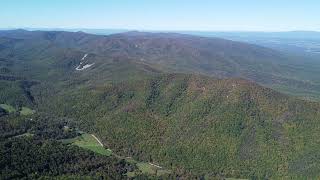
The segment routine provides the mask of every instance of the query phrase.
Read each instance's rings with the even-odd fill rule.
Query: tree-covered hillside
[[[306,176],[313,177],[319,176],[318,171],[320,167],[318,161],[308,156],[317,156],[316,151],[319,147],[316,142],[319,135],[320,105],[292,98],[272,90],[241,79],[217,80],[205,77],[179,74],[171,74],[140,81],[110,84],[98,87],[89,87],[75,91],[64,92],[49,100],[47,105],[42,105],[41,111],[52,111],[55,115],[72,117],[78,119],[83,129],[98,133],[108,147],[125,156],[132,156],[142,160],[152,161],[173,169],[183,169],[194,173],[199,176],[212,176],[250,178],[267,178],[302,177]],[[308,164],[315,164],[312,166],[305,166]]]
[[[287,56],[272,50],[246,44],[218,39],[211,39],[175,34],[148,34],[134,32],[108,36],[89,35],[84,33],[52,32],[33,32],[18,30],[16,31],[0,31],[0,60],[0,95],[1,137],[4,141],[1,145],[3,173],[8,178],[69,175],[74,176],[81,175],[119,179],[129,177],[125,173],[133,168],[128,161],[122,162],[120,157],[131,158],[170,170],[170,175],[157,177],[140,174],[134,178],[208,178],[290,179],[318,178],[320,170],[319,153],[320,104],[298,99],[257,84],[256,82],[273,86],[283,85],[282,89],[300,87],[315,92],[305,96],[316,95],[318,86],[315,74],[313,81],[306,81],[301,77],[291,76],[298,71],[292,67]],[[60,124],[59,118],[71,120],[74,129],[97,135],[105,146],[117,154],[111,158],[105,157],[63,144],[59,140],[73,137],[77,134],[65,134],[64,128],[65,122]],[[32,109],[35,117],[40,116],[38,124],[22,121],[22,129],[17,121],[31,116],[20,112],[27,108]],[[13,163],[20,154],[27,154],[25,164],[21,167]],[[59,163],[50,168],[43,166],[43,162],[58,163],[50,158],[56,156]],[[215,75],[236,78],[218,79],[210,76]],[[33,153],[44,154],[38,158],[32,159]],[[25,142],[33,144],[26,148],[18,149],[27,146]],[[42,118],[43,113],[50,119]],[[71,153],[62,154],[63,150]]]

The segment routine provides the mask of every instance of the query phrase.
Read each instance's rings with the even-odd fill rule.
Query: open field
[[[0,104],[0,107],[7,111],[9,113],[11,113],[16,112],[15,108],[13,106],[6,104]]]
[[[17,137],[31,137],[35,135],[33,134],[28,132],[20,135],[14,136]]]
[[[129,177],[134,177],[140,173],[143,174],[155,175],[159,176],[172,173],[170,172],[172,171],[163,168],[163,167],[153,165],[147,162],[140,162],[133,160],[135,159],[129,158],[125,158],[128,162],[136,164],[138,168],[141,172],[128,172],[127,175]]]
[[[112,154],[119,158],[123,158],[123,157],[117,155],[112,153],[112,150],[104,148],[102,143],[93,135],[85,133],[82,134],[82,135],[72,139],[66,139],[62,141],[65,143],[69,143],[94,152],[103,155],[107,156],[111,156]],[[171,172],[172,171],[168,170],[156,165],[153,165],[147,162],[139,162],[131,158],[124,158],[125,160],[130,163],[136,164],[140,171],[141,172],[128,172],[127,175],[129,177],[134,177],[139,174],[147,174],[161,176],[161,175],[170,174]]]
[[[137,163],[137,165],[139,169],[140,170],[141,170],[143,174],[148,174],[155,175],[159,176],[167,174],[169,174],[172,172],[169,170],[163,169],[162,167],[158,167],[153,165],[149,163],[143,162],[139,162],[141,163]]]
[[[109,149],[104,148],[92,135],[88,134],[85,133],[78,137],[74,139],[73,145],[76,145],[82,148],[87,149],[102,155],[109,156],[112,154],[112,151]]]
[[[25,116],[34,114],[35,111],[27,107],[22,107],[20,111],[20,114]],[[7,111],[9,113],[13,113],[18,111],[12,106],[7,104],[6,104],[0,104],[0,107]]]
[[[70,139],[66,139],[60,140],[64,143],[75,145],[82,148],[89,150],[102,155],[108,156],[112,155],[112,151],[109,149],[104,148],[102,145],[96,138],[89,134],[85,133],[83,133],[83,134],[77,137]]]
[[[20,112],[21,115],[26,115],[24,116],[29,115],[30,115],[34,114],[34,110],[31,109],[27,107],[22,107],[21,111]]]

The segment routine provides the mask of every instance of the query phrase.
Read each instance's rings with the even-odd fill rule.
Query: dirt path
[[[104,146],[100,140],[93,134],[91,134],[92,137],[96,139],[101,146],[104,147]]]
[[[93,134],[90,135],[94,138],[95,138],[98,143],[103,147],[104,147],[104,146],[100,140]],[[152,166],[156,167],[160,169],[162,169],[162,167],[160,166],[149,162],[148,164]],[[120,156],[118,156],[114,154],[115,156],[123,158]]]
[[[151,163],[149,163],[149,164],[158,168],[163,168],[161,166]]]

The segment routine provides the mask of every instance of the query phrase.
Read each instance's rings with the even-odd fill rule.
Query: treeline
[[[8,81],[0,80],[0,104],[8,104],[13,106],[17,109],[21,108],[23,106],[31,107],[34,105],[33,102],[33,98],[29,90],[29,86],[28,85],[33,82],[21,81]]]
[[[4,109],[0,107],[0,117],[7,115],[8,115],[8,112]]]
[[[35,139],[31,137],[22,137],[20,138],[16,138],[8,139],[0,143],[0,167],[1,171],[0,175],[0,179],[20,179],[24,178],[29,179],[35,179],[48,176],[49,177],[55,177],[64,176],[65,178],[77,176],[86,176],[97,179],[123,179],[126,172],[130,169],[135,168],[123,160],[120,160],[114,157],[109,157],[99,156],[91,152],[89,152],[75,146],[68,146],[57,141],[49,140],[44,141]]]
[[[7,113],[7,115],[0,117],[0,140],[2,141],[6,139],[6,138],[10,138],[27,132],[32,126],[33,122],[29,119],[18,115],[12,114],[14,115],[8,115]]]
[[[36,115],[28,117],[21,116],[14,114],[8,115],[0,117],[0,139],[4,139],[9,138],[26,133],[31,134],[36,139],[46,140],[49,139],[56,140],[76,137],[78,135],[78,131],[74,122],[68,119],[64,118],[55,118],[43,115]]]

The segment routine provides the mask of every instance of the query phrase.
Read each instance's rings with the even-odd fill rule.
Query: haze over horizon
[[[320,16],[318,9],[320,2],[314,0],[300,1],[294,1],[284,0],[282,1],[272,0],[265,2],[259,2],[251,0],[245,0],[241,1],[229,0],[223,2],[214,0],[189,1],[175,0],[152,1],[142,0],[135,1],[121,0],[116,1],[114,0],[107,1],[95,0],[72,0],[66,1],[60,0],[52,1],[28,0],[30,1],[4,0],[0,2],[2,9],[0,13],[0,28],[12,29],[19,28],[34,28],[88,29],[120,29],[137,30],[184,31],[264,31],[268,32],[289,31],[320,31],[320,24],[317,17]]]

